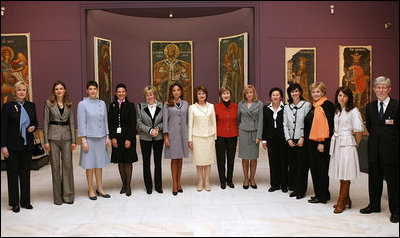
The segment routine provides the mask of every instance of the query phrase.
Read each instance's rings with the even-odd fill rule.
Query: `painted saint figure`
[[[225,68],[225,72],[223,76],[223,82],[221,87],[227,87],[227,86],[231,88],[233,93],[232,96],[232,101],[238,103],[241,99],[241,95],[243,90],[242,86],[243,78],[243,66],[242,64],[243,60],[242,51],[235,42],[231,42],[228,47],[227,52],[224,57],[223,65]]]

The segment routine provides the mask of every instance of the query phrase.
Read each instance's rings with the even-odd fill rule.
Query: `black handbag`
[[[33,156],[37,156],[42,155],[45,153],[44,148],[43,148],[41,143],[39,138],[39,143],[36,142],[36,138],[34,138],[33,154]]]

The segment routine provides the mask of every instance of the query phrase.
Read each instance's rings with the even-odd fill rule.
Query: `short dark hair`
[[[293,83],[292,85],[291,83],[287,89],[288,102],[289,104],[293,103],[293,99],[291,95],[291,92],[295,90],[296,89],[298,89],[300,92],[300,100],[304,100],[303,95],[302,97],[303,91],[301,85],[297,83]]]
[[[354,99],[353,94],[350,88],[343,87],[339,87],[336,91],[335,96],[335,113],[336,111],[340,111],[342,110],[341,106],[338,101],[338,96],[340,92],[342,92],[346,95],[347,95],[349,99],[346,105],[346,109],[345,107],[346,112],[348,112],[354,108],[355,107],[353,101]]]
[[[96,86],[94,87],[98,88],[98,83],[96,82],[97,81],[92,80],[88,81],[86,85],[86,89],[89,89],[90,86]]]
[[[118,88],[124,88],[126,92],[127,90],[127,88],[125,84],[121,83],[120,83],[116,86],[115,90],[117,93]],[[114,96],[114,102],[117,102],[118,100],[118,98],[116,94]],[[125,101],[129,101],[127,95],[125,98]]]
[[[198,103],[198,99],[197,94],[199,91],[203,91],[206,95],[205,101],[207,101],[208,95],[208,94],[207,90],[205,86],[197,86],[194,90],[194,103]]]
[[[283,97],[283,93],[282,89],[281,89],[277,87],[273,87],[275,88],[271,88],[269,92],[269,96],[271,99],[271,96],[274,91],[278,91],[280,94],[282,99]]]

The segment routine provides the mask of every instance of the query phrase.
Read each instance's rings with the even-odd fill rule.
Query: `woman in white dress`
[[[351,202],[349,194],[350,181],[360,175],[359,162],[357,147],[359,146],[364,128],[362,117],[358,109],[353,105],[353,95],[351,90],[347,88],[341,87],[337,89],[335,96],[334,136],[333,134],[331,141],[330,152],[331,158],[329,166],[329,177],[340,181],[340,190],[337,204],[333,206],[335,207],[334,213],[342,213],[346,205],[351,209]],[[353,136],[353,132],[355,133],[355,137]]]
[[[203,190],[203,170],[205,175],[205,190],[210,191],[211,189],[209,181],[211,165],[215,162],[215,158],[216,154],[215,149],[215,140],[217,139],[216,120],[214,105],[207,102],[207,89],[203,86],[195,87],[194,93],[196,102],[189,107],[188,132],[188,145],[192,152],[192,163],[197,166],[198,182],[197,189],[199,192]]]

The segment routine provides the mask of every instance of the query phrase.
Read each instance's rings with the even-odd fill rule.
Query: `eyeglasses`
[[[376,86],[375,89],[378,90],[386,90],[390,87],[384,86]]]

